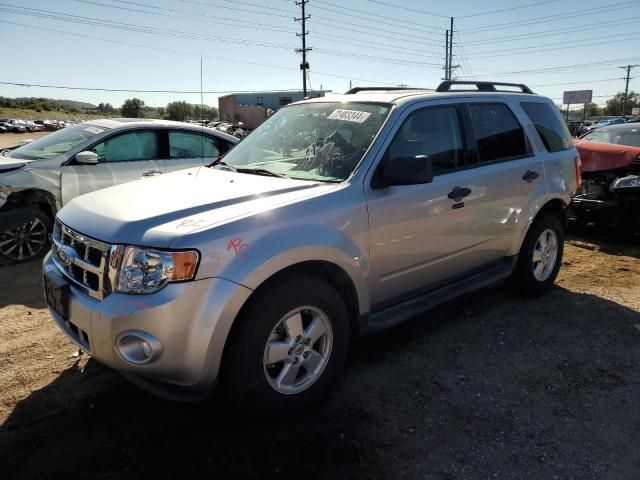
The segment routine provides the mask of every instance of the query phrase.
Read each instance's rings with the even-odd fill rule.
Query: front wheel
[[[547,214],[534,221],[524,241],[518,257],[518,261],[513,274],[513,279],[518,290],[525,294],[532,295],[539,295],[546,292],[553,284],[556,278],[562,261],[564,241],[564,231],[563,224],[557,216],[552,214]]]
[[[43,257],[49,249],[49,234],[51,230],[51,221],[47,215],[40,211],[36,210],[30,210],[25,216],[24,220],[9,229],[0,233],[0,265],[10,265],[25,262]]]
[[[314,276],[296,275],[273,284],[260,292],[237,320],[238,324],[232,335],[222,368],[222,381],[228,397],[246,411],[265,413],[288,413],[305,408],[319,401],[326,396],[340,375],[348,351],[350,327],[347,310],[341,297],[331,285]]]

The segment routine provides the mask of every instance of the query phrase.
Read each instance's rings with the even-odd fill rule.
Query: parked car
[[[252,411],[290,413],[322,398],[332,387],[341,370],[352,338],[394,325],[444,301],[509,278],[525,293],[541,294],[551,287],[561,265],[566,208],[577,185],[577,151],[554,103],[518,84],[523,93],[502,92],[498,83],[474,82],[474,91],[449,91],[453,82],[444,82],[436,91],[354,89],[342,96],[307,100],[284,107],[260,125],[222,159],[210,165],[101,190],[72,200],[57,214],[52,250],[43,263],[49,312],[61,330],[86,352],[149,390],[172,397],[205,395],[218,378],[239,405]],[[284,155],[281,140],[300,134],[307,144]]]
[[[593,124],[589,127],[587,127],[587,130],[592,130],[603,127],[613,125],[623,124],[627,122],[628,121],[624,118],[609,118],[611,119],[607,119],[601,120]]]
[[[0,125],[0,133],[6,133],[8,130],[8,128],[1,124]]]
[[[2,126],[6,128],[8,132],[19,133],[24,133],[27,131],[26,127],[25,127],[21,125],[12,123],[8,121],[0,121],[0,126]]]
[[[0,264],[18,263],[43,256],[49,248],[48,236],[51,232],[54,216],[58,210],[76,196],[113,185],[133,180],[162,174],[211,162],[229,150],[238,140],[234,137],[206,128],[181,123],[155,120],[114,119],[110,120],[97,120],[69,127],[32,141],[0,157],[0,233]]]
[[[574,141],[581,158],[582,164],[581,168],[583,181],[582,186],[578,189],[569,209],[569,219],[578,224],[623,228],[629,231],[640,230],[640,123],[627,123],[599,128]]]

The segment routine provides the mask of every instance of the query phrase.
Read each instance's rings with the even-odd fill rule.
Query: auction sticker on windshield
[[[371,114],[370,112],[366,112],[350,110],[340,109],[335,109],[326,119],[331,119],[347,121],[359,123],[363,123]]]
[[[94,134],[98,134],[104,131],[104,129],[98,127],[90,126],[84,129],[84,130]]]

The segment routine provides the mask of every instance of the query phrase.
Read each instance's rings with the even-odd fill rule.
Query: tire
[[[5,231],[0,232],[0,265],[10,265],[27,262],[41,258],[49,251],[50,247],[49,235],[52,230],[52,222],[50,218],[40,210],[32,209],[34,210],[25,210],[24,221],[17,226]]]
[[[550,289],[556,278],[562,262],[565,232],[562,221],[555,214],[544,214],[536,219],[529,229],[519,253],[516,267],[512,275],[512,281],[517,290],[525,295],[536,296],[543,294]],[[552,244],[555,238],[555,254],[552,246],[545,249],[543,237],[546,237],[548,246]]]
[[[228,401],[245,412],[263,415],[284,413],[289,414],[306,408],[324,399],[338,380],[348,353],[350,338],[350,325],[348,312],[340,295],[330,284],[316,277],[307,275],[292,275],[268,286],[257,295],[242,312],[235,325],[223,360],[221,383]],[[302,329],[297,323],[299,309]],[[317,334],[322,331],[326,332],[320,338]],[[266,348],[269,341],[273,348]],[[309,328],[314,321],[315,328]],[[318,355],[324,359],[323,365]]]

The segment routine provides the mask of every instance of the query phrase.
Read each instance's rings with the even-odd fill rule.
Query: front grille
[[[98,299],[103,299],[107,292],[105,285],[108,266],[108,257],[110,249],[110,245],[88,237],[71,229],[56,219],[52,238],[53,242],[52,257],[58,268],[72,281],[92,297]]]

